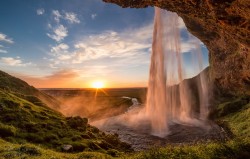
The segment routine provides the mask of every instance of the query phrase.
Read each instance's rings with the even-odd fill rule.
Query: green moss
[[[247,156],[250,149],[250,147],[249,143],[245,142],[241,142],[234,140],[233,140],[223,143],[219,143],[213,142],[205,144],[204,143],[200,143],[195,145],[175,146],[168,146],[164,148],[156,148],[146,151],[137,153],[133,155],[127,156],[126,158],[147,159],[182,159],[180,158],[187,159],[219,159],[224,158],[222,159],[233,158],[242,158]]]
[[[235,134],[238,138],[242,139],[246,139],[250,141],[250,103],[242,107],[240,111],[236,113],[230,114],[222,118],[221,120],[228,123],[228,125],[233,134]]]

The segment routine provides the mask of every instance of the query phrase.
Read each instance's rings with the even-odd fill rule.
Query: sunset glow
[[[63,0],[59,3],[55,0],[46,1],[40,0],[30,2],[28,6],[19,0],[3,1],[0,1],[0,18],[2,21],[0,28],[0,70],[7,72],[25,81],[36,88],[95,88],[93,81],[103,81],[105,85],[97,87],[116,88],[147,87],[149,74],[150,60],[152,49],[154,14],[154,8],[150,7],[143,9],[121,9],[120,7],[106,4],[96,0],[75,0],[73,4],[71,1]],[[194,76],[198,73],[197,69],[190,67],[192,64],[191,53],[194,48],[193,39],[191,39],[183,21],[179,18],[181,33],[181,50],[183,57],[185,71],[184,78],[190,78]],[[204,67],[208,66],[208,52],[204,45],[200,43],[202,52],[204,53]],[[106,23],[106,19],[112,19],[112,23]]]
[[[92,83],[92,88],[97,88],[95,89],[104,88],[104,83],[101,81],[96,81]]]

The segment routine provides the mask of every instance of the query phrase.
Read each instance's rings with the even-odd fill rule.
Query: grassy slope
[[[6,73],[0,70],[0,89],[2,90],[11,92],[17,96],[18,96],[32,102],[35,100],[37,102],[42,103],[56,110],[59,109],[60,106],[60,102],[54,99],[53,97],[49,96],[46,94],[27,84],[26,82],[21,80]]]
[[[69,144],[73,146],[73,150],[70,152],[91,152],[99,157],[101,153],[105,156],[104,154],[108,154],[114,156],[120,155],[123,152],[130,151],[130,146],[122,142],[114,135],[108,135],[98,130],[98,129],[87,124],[88,120],[84,118],[76,117],[66,117],[50,108],[40,99],[32,94],[34,92],[39,94],[40,92],[26,83],[20,80],[2,72],[0,72],[0,136],[1,140],[0,145],[0,158],[14,158],[12,157],[8,157],[20,152],[16,149],[24,144],[28,144],[33,143],[32,147],[35,149],[42,149],[38,156],[42,157],[43,155],[55,153],[55,155],[59,155],[62,150],[62,145]],[[26,151],[26,148],[21,148],[21,152]],[[45,153],[45,149],[50,149],[49,151]],[[70,157],[73,155],[66,154],[65,155]],[[12,149],[13,146],[15,149]]]
[[[188,159],[238,159],[246,159],[250,158],[250,102],[250,97],[246,98],[244,97],[242,98],[232,99],[229,102],[221,103],[216,111],[216,120],[219,124],[223,125],[226,129],[232,133],[231,137],[225,141],[221,141],[216,142],[212,141],[209,143],[198,143],[195,145],[187,146],[189,145],[181,146],[177,146],[173,147],[169,146],[164,148],[156,149],[156,148],[148,151],[142,152],[137,153],[133,155],[126,156],[126,158],[151,159],[151,158],[158,159],[181,159],[179,158]]]
[[[20,158],[26,156],[38,158],[48,158],[48,156],[54,156],[58,158],[79,158],[89,156],[95,158],[101,158],[121,155],[123,151],[129,150],[130,146],[124,143],[119,141],[117,137],[113,135],[108,135],[101,132],[96,128],[86,124],[85,119],[75,118],[66,118],[62,115],[46,107],[35,105],[8,92],[9,93],[0,90],[0,138],[5,139],[0,141],[0,158]],[[73,146],[73,152],[85,152],[75,155],[64,153],[60,153],[62,144],[69,144]],[[77,123],[72,119],[78,119]],[[29,144],[33,142],[33,146]]]

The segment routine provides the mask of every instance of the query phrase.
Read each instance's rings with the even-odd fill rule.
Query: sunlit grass
[[[26,158],[28,159],[32,158],[37,159],[108,159],[112,158],[111,156],[98,152],[85,152],[73,154],[71,153],[66,153],[56,152],[52,150],[43,148],[42,147],[31,144],[22,144],[24,145],[10,143],[0,139],[0,158],[9,159],[22,159]]]

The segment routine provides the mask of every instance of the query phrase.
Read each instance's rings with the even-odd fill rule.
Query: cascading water
[[[201,124],[201,120],[198,119],[206,120],[208,109],[208,91],[206,78],[204,74],[201,74],[196,82],[196,85],[198,89],[199,106],[200,106],[198,114],[192,109],[191,104],[192,100],[189,91],[189,85],[184,80],[183,76],[186,72],[183,68],[183,61],[181,51],[181,43],[180,30],[178,26],[179,18],[177,14],[165,11],[155,7],[155,14],[153,38],[151,62],[146,109],[146,115],[151,123],[152,133],[158,136],[164,136],[169,133],[168,126],[170,122],[175,122],[189,124],[189,125],[196,124],[194,125]],[[202,54],[198,40],[194,40],[195,47],[193,60],[197,62],[192,63],[192,67],[199,70],[200,73],[203,69]]]

